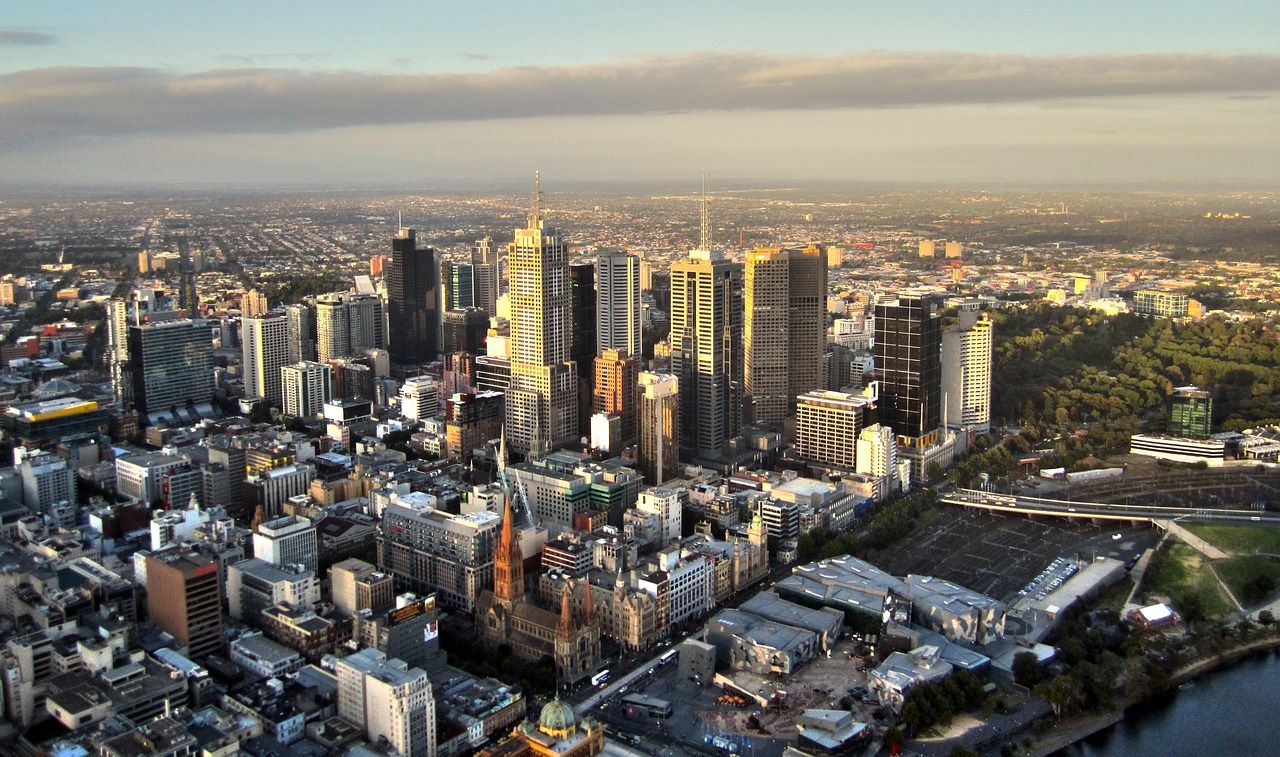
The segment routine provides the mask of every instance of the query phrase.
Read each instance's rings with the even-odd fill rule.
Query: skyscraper
[[[258,316],[268,312],[269,308],[266,296],[261,292],[255,289],[249,289],[241,298],[241,316],[245,318],[249,318]]]
[[[752,422],[766,426],[780,426],[787,415],[791,401],[788,392],[790,371],[799,367],[789,364],[789,252],[775,247],[748,251],[744,273],[743,351],[744,355],[744,406]]]
[[[795,397],[822,387],[824,377],[822,360],[826,328],[826,260],[821,247],[812,244],[802,249],[761,248],[748,253],[744,278],[744,390],[756,424],[778,426],[793,412]]]
[[[285,415],[294,417],[307,418],[320,414],[323,410],[323,405],[332,398],[332,379],[330,366],[318,362],[302,361],[280,369],[283,399],[282,408]]]
[[[281,368],[289,364],[289,325],[286,316],[276,313],[266,313],[261,315],[242,319],[243,333],[242,342],[245,397],[252,399],[264,399],[273,406],[281,407],[283,399]]]
[[[475,306],[475,269],[471,262],[445,261],[441,266],[441,286],[442,292],[447,292],[447,296],[442,296],[441,301],[445,309],[450,310],[467,308]]]
[[[621,441],[624,446],[634,444],[637,436],[637,382],[639,370],[639,361],[622,350],[607,348],[594,361],[593,401],[592,412],[618,415],[621,421],[620,426]]]
[[[445,311],[442,321],[441,353],[467,352],[473,354],[483,354],[485,341],[489,326],[489,318],[483,310],[475,307],[467,307],[463,309]]]
[[[321,295],[316,302],[316,339],[317,361],[324,362],[353,355],[361,355],[368,349],[384,349],[387,345],[386,337],[387,329],[382,299],[374,295],[344,292]]]
[[[510,328],[510,386],[507,392],[506,430],[510,448],[522,454],[538,454],[573,441],[578,433],[578,394],[576,368],[570,357],[571,328],[568,250],[559,232],[546,226],[542,216],[540,183],[536,182],[527,228],[515,230],[515,238],[508,248],[511,311]]]
[[[879,382],[881,422],[889,426],[907,446],[922,447],[937,441],[940,423],[941,347],[940,319],[934,311],[934,301],[925,295],[904,294],[897,299],[879,303],[875,306],[875,371]]]
[[[315,314],[312,306],[307,304],[285,305],[284,310],[288,323],[289,335],[289,363],[294,364],[304,361],[313,361],[317,359],[316,350],[316,325]]]
[[[591,263],[577,263],[569,267],[571,300],[570,307],[571,337],[570,348],[570,359],[574,361],[577,372],[578,409],[577,407],[578,435],[587,436],[590,432],[589,427],[592,403],[594,371],[593,367],[597,346],[597,316],[596,312],[597,302],[595,274],[595,265]]]
[[[992,323],[986,314],[971,310],[962,310],[957,325],[946,330],[942,336],[942,388],[946,415],[945,425],[951,428],[969,428],[985,434],[990,428],[991,375],[993,338]]]
[[[642,372],[637,376],[640,391],[639,404],[639,469],[648,485],[657,486],[679,474],[679,414],[678,381],[673,374],[653,372]]]
[[[183,406],[211,402],[213,395],[213,373],[211,363],[212,341],[211,331],[204,320],[173,320],[129,326],[128,335],[128,354],[131,365],[132,396],[137,410],[144,414],[152,414]]]
[[[702,244],[686,260],[673,264],[671,271],[671,368],[679,382],[681,460],[691,462],[724,462],[728,454],[728,443],[740,433],[742,413],[741,398],[743,375],[742,335],[743,301],[743,270],[741,265],[727,260],[720,251],[710,249],[710,228],[704,199]]]
[[[392,253],[384,268],[387,296],[389,339],[389,351],[393,362],[403,365],[422,364],[436,359],[438,349],[439,313],[436,288],[436,271],[433,248],[417,248],[414,229],[400,228],[392,242]]]
[[[638,359],[642,354],[641,331],[640,262],[637,256],[617,250],[600,253],[596,260],[596,353],[601,354],[607,349],[621,350]]]

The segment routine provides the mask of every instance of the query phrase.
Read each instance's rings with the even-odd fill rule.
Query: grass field
[[[1185,523],[1184,528],[1213,545],[1227,551],[1247,554],[1261,552],[1280,555],[1280,528],[1264,526],[1240,525],[1227,525],[1196,523]]]
[[[1184,610],[1191,604],[1198,603],[1205,616],[1217,616],[1236,609],[1199,554],[1186,545],[1174,542],[1169,544],[1156,554],[1144,577],[1141,591],[1143,595],[1164,595],[1169,597],[1175,609]]]
[[[1280,564],[1262,557],[1251,555],[1244,555],[1216,561],[1214,566],[1219,575],[1230,588],[1234,595],[1246,606],[1259,604],[1269,598],[1280,585]]]

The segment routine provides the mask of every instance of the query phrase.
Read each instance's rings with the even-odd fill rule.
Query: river
[[[1159,755],[1163,757],[1177,757],[1183,755],[1255,755],[1280,753],[1280,729],[1276,725],[1276,713],[1280,711],[1280,658],[1273,652],[1239,661],[1231,666],[1195,679],[1191,686],[1129,710],[1124,721],[1060,752],[1071,757],[1116,757],[1138,755]]]

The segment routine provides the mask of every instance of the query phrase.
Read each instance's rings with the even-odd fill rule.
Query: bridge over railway
[[[1205,508],[1132,504],[1120,504],[1047,498],[959,488],[952,488],[940,493],[938,500],[946,504],[998,512],[1095,520],[1150,521],[1177,519],[1234,524],[1260,524],[1280,526],[1280,515],[1259,510],[1218,508]]]

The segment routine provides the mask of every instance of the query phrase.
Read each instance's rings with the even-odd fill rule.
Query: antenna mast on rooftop
[[[709,211],[709,197],[707,193],[706,182],[706,177],[704,173],[702,180],[701,216],[700,221],[700,239],[699,248],[705,250],[710,250],[712,243],[712,236]]]

